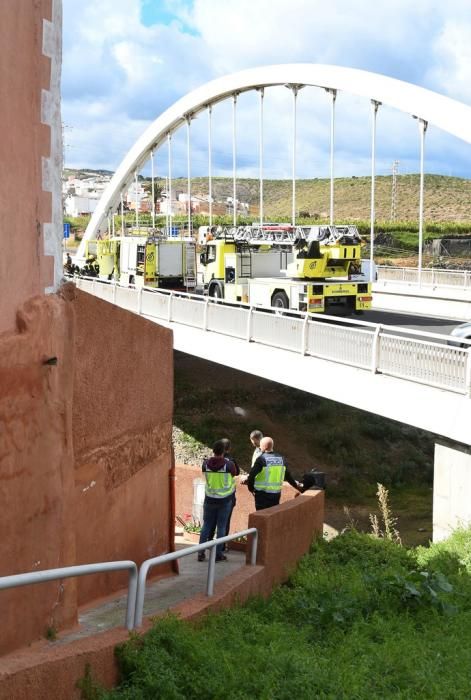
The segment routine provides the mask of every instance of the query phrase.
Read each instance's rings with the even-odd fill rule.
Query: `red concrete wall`
[[[60,98],[61,0],[6,0],[0,3],[0,134],[0,347],[0,576],[87,562],[115,559],[141,560],[172,548],[170,474],[172,466],[171,435],[173,395],[172,332],[66,287],[55,297],[42,294],[60,280],[61,196]],[[71,580],[0,592],[1,623],[0,654],[44,636],[48,627],[59,629],[75,623],[78,604],[106,595],[125,583],[126,574]],[[43,365],[43,359],[58,357],[57,365]],[[44,255],[45,246],[55,257]]]
[[[18,332],[0,335],[0,528],[0,576],[69,565],[119,559],[142,560],[173,549],[173,523],[169,479],[173,461],[171,435],[173,403],[173,356],[171,331],[66,285],[59,295],[37,297],[26,304],[18,317]],[[48,627],[61,629],[76,622],[77,606],[109,594],[127,584],[125,572],[75,579],[0,592],[2,616],[1,654],[44,636]],[[57,365],[43,365],[44,359],[57,357]]]
[[[0,250],[0,331],[14,330],[16,309],[31,297],[44,291],[53,281],[53,258],[44,256],[43,223],[51,220],[51,194],[43,192],[41,158],[50,155],[50,127],[41,123],[41,90],[50,87],[51,60],[43,55],[43,18],[51,20],[51,0],[15,0],[15,2],[1,2],[0,41],[1,52],[0,71],[1,98],[0,103],[0,163]]]
[[[268,595],[276,584],[286,580],[289,571],[308,550],[313,538],[321,536],[324,511],[324,493],[311,491],[277,507],[250,515],[250,524],[259,528],[259,554],[257,566],[247,566],[216,583],[213,597],[208,598],[203,592],[171,609],[185,620],[197,620],[210,611],[216,611],[244,601],[255,595]],[[0,659],[0,700],[50,700],[51,678],[54,678],[54,700],[80,700],[80,692],[76,687],[76,682],[84,676],[88,664],[93,678],[109,688],[119,681],[114,649],[116,645],[125,641],[128,635],[124,630],[112,630],[65,646],[39,649],[24,652]],[[142,631],[148,630],[151,623],[145,619]]]
[[[275,584],[286,579],[294,568],[301,557],[309,550],[313,537],[322,536],[324,517],[324,492],[311,490],[272,509],[268,509],[252,513],[249,517],[248,527],[257,528],[259,539],[257,557],[257,564],[262,564],[265,569],[265,586],[268,590]]]
[[[176,465],[176,484],[175,493],[176,515],[182,517],[186,514],[192,514],[193,494],[193,479],[202,477],[201,469],[188,465]],[[249,514],[255,511],[254,497],[245,485],[239,483],[236,490],[236,506],[232,514],[230,532],[232,533],[248,528]],[[299,493],[289,485],[285,483],[282,490],[281,503],[291,500]]]
[[[130,559],[139,562],[173,548],[169,525],[169,474],[172,466],[173,370],[173,348],[171,331],[76,289],[74,305],[77,323],[76,359],[74,367],[73,438],[75,457],[75,487],[76,501],[77,563],[118,559]],[[125,584],[127,573],[83,578],[78,581],[79,605],[116,589]]]
[[[38,297],[27,303],[18,316],[18,332],[0,334],[0,576],[75,564],[73,451],[70,436],[71,429],[74,352],[74,320],[71,306],[55,295]],[[0,592],[1,625],[0,654],[45,634],[47,627],[62,627],[76,620],[76,580],[66,580],[24,588]],[[58,357],[57,367],[44,365],[43,360]]]

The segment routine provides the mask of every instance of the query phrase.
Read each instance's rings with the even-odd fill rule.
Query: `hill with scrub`
[[[424,209],[425,220],[439,222],[471,222],[471,179],[428,174],[425,176]],[[335,217],[337,221],[369,221],[370,215],[371,177],[354,177],[347,178],[335,178]],[[326,178],[298,179],[296,185],[296,207],[298,218],[327,219],[329,215],[330,189],[330,180]],[[264,212],[266,220],[291,220],[292,180],[268,179],[264,181]],[[419,195],[419,176],[415,174],[397,176],[396,221],[415,221],[418,217]],[[392,176],[378,176],[376,180],[376,217],[378,221],[389,221],[391,217]],[[259,180],[255,178],[237,178],[237,196],[240,201],[249,203],[252,213],[258,212],[259,198]],[[224,203],[233,193],[232,177],[213,177],[212,182],[213,199]],[[192,194],[208,195],[208,177],[193,177],[192,182]],[[112,174],[108,171],[66,169],[65,174],[83,177],[94,174]],[[187,192],[187,178],[175,178],[172,182],[173,191]],[[157,178],[158,187],[164,187],[164,178]],[[150,180],[141,176],[141,180]]]

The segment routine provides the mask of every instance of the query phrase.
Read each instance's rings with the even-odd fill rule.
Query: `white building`
[[[64,211],[67,216],[76,217],[93,213],[97,205],[99,198],[98,196],[90,197],[74,195],[67,195],[64,202]]]

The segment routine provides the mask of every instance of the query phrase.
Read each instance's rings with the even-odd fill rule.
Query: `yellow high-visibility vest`
[[[203,470],[206,480],[205,491],[206,495],[212,498],[224,498],[232,494],[235,490],[235,481],[230,471],[228,471],[230,462],[227,459],[219,471],[213,471],[206,466],[206,462],[204,463]]]
[[[256,476],[254,482],[254,487],[256,491],[263,491],[269,493],[280,493],[282,488],[286,469],[284,462],[283,457],[274,453],[264,453],[263,455],[266,464]]]

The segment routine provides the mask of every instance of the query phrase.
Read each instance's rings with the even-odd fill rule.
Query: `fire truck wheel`
[[[278,291],[273,294],[271,300],[271,306],[275,308],[281,309],[285,309],[289,308],[289,301],[287,296],[284,291]]]
[[[223,292],[221,284],[218,282],[214,282],[210,285],[209,290],[209,296],[218,299],[222,299],[223,297]]]

